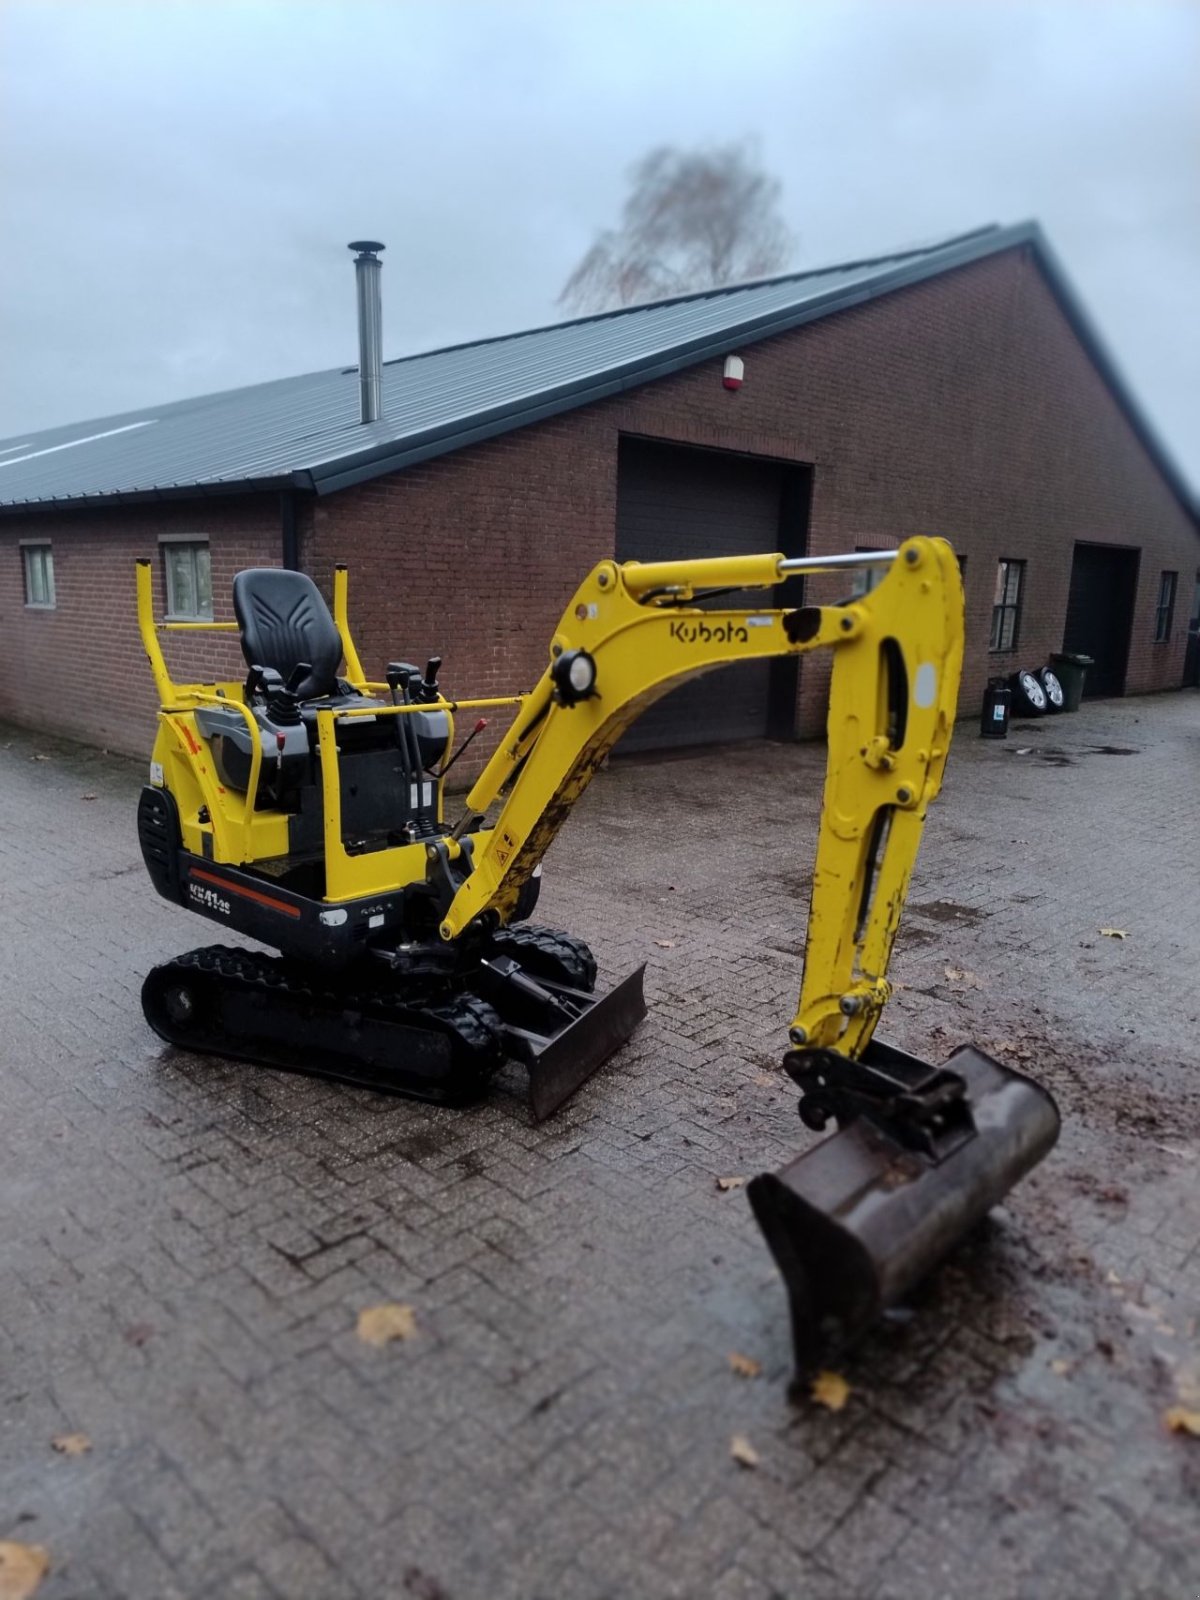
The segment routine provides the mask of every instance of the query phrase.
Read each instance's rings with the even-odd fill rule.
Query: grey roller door
[[[655,560],[784,550],[789,554],[802,553],[808,496],[807,472],[772,461],[626,438],[620,445],[616,542],[617,560]],[[679,687],[649,709],[619,743],[619,753],[729,742],[790,732],[795,701],[795,662],[756,662],[720,669]],[[714,600],[715,607],[748,603],[745,595]]]

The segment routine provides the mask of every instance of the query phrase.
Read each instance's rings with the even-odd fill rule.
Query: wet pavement
[[[1015,724],[1007,743],[985,744],[963,723],[928,831],[898,949],[886,1035],[937,1060],[968,1038],[1048,1084],[1065,1116],[1061,1144],[908,1306],[840,1366],[850,1397],[838,1412],[790,1392],[785,1295],[739,1188],[717,1183],[780,1165],[810,1142],[777,1064],[796,993],[823,752],[814,746],[756,746],[679,759],[617,763],[601,775],[551,852],[539,917],[590,939],[610,980],[646,960],[650,1016],[633,1042],[550,1124],[530,1128],[514,1069],[485,1106],[460,1114],[163,1049],[141,1021],[138,985],[152,963],[220,935],[153,896],[133,835],[139,766],[0,731],[0,1203],[0,1538],[44,1547],[51,1564],[37,1600],[333,1600],[354,1596],[428,1600],[1035,1596],[1188,1597],[1200,1590],[1200,1439],[1166,1428],[1170,1408],[1200,1408],[1200,1000],[1195,808],[1200,770],[1200,694],[1088,705],[1078,716]],[[375,1349],[354,1333],[359,1310],[392,1301],[412,1307],[413,1336]],[[69,1433],[91,1440],[81,1455],[51,1447]],[[758,1464],[733,1459],[733,1437],[747,1440]],[[731,1353],[762,1367],[739,1376]]]

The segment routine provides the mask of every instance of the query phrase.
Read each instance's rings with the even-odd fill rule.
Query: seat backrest
[[[312,670],[297,687],[299,699],[312,699],[337,692],[337,670],[343,655],[341,638],[326,603],[311,578],[300,572],[273,567],[242,570],[234,577],[233,592],[234,611],[241,631],[241,645],[247,664],[274,668],[286,683],[299,662],[308,662]]]

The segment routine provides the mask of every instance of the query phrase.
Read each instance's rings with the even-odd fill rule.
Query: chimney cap
[[[375,253],[383,250],[387,247],[381,242],[369,240],[357,240],[349,243],[348,248],[359,253]]]

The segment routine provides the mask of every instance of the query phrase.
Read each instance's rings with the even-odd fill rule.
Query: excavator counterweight
[[[169,1043],[456,1106],[480,1099],[506,1056],[527,1065],[533,1119],[551,1115],[625,1042],[646,1013],[642,968],[599,995],[593,953],[573,936],[532,924],[544,854],[615,742],[644,709],[683,681],[735,663],[828,650],[832,656],[827,763],[799,1002],[787,1030],[786,1068],[801,1090],[800,1118],[810,1130],[840,1129],[748,1193],[788,1287],[798,1365],[855,1336],[908,1289],[1054,1144],[1058,1115],[1043,1089],[970,1048],[935,1068],[873,1038],[889,994],[888,967],[928,807],[939,791],[952,733],[962,653],[963,595],[955,554],[943,539],[911,538],[892,551],[791,559],[775,554],[640,564],[603,561],[584,579],[558,622],[543,675],[530,692],[478,701],[447,698],[438,683],[440,663],[389,662],[381,681],[366,680],[349,627],[345,568],[335,569],[332,611],[304,573],[254,568],[234,578],[234,620],[210,625],[239,635],[248,670],[245,682],[176,684],[158,635],[189,624],[155,623],[150,563],[138,563],[138,624],[160,698],[159,731],[137,819],[145,863],[160,894],[278,952],[276,957],[221,943],[164,963],[147,975],[142,1002],[148,1022]],[[452,824],[445,819],[445,776],[456,759],[455,715],[502,706],[514,716]],[[870,591],[829,605],[779,604],[790,581],[862,567],[886,570]],[[768,591],[763,607],[711,609],[717,596]]]

